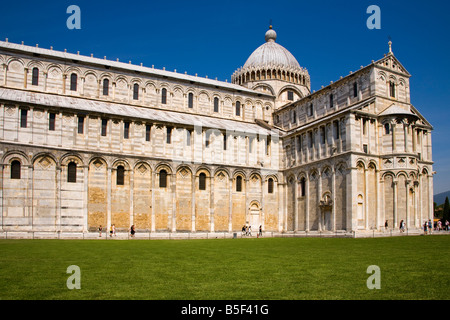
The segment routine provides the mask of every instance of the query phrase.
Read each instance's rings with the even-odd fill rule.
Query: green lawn
[[[257,299],[449,299],[450,236],[416,236],[368,239],[338,238],[276,238],[252,239],[184,240],[0,240],[0,299],[208,299],[224,299],[228,300]],[[69,265],[78,265],[81,271],[81,289],[68,290],[66,283],[69,276],[66,272]],[[369,265],[378,265],[381,272],[381,289],[368,290],[366,283],[369,276],[366,272]]]

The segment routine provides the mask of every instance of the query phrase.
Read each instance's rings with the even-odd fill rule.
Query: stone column
[[[381,211],[381,200],[382,198],[380,192],[381,192],[380,173],[378,169],[375,169],[376,192],[376,202],[377,206],[376,215],[376,228],[378,231],[380,227]]]
[[[214,191],[213,193],[214,187],[214,181],[213,177],[209,177],[210,183],[210,231],[213,232],[215,231],[214,216]]]
[[[419,183],[418,181],[414,181],[414,208],[415,206],[414,215],[414,227],[416,228],[420,227],[420,221],[418,221],[419,217],[418,216],[418,210],[420,210],[419,203],[419,199],[420,195],[419,190]]]
[[[419,191],[419,207],[419,226],[421,227],[423,223],[423,214],[422,205],[423,205],[422,201],[422,197],[423,179],[423,174],[421,173],[420,172],[418,176],[419,184]]]
[[[309,211],[309,200],[310,202],[309,194],[309,175],[310,174],[306,173],[305,182],[305,231],[309,232],[310,230]]]
[[[61,232],[61,170],[61,166],[57,165],[56,166],[56,177],[55,175],[56,183],[56,197],[55,201],[56,206],[56,210],[55,228],[57,232]]]
[[[320,205],[320,202],[322,194],[322,174],[321,170],[318,170],[318,189],[316,197],[317,197],[317,204]],[[319,231],[322,231],[323,227],[323,214],[322,207],[319,206]]]
[[[391,123],[392,131],[392,149],[394,153],[396,150],[396,129],[397,125],[396,121],[392,121]]]
[[[99,98],[100,96],[100,92],[101,92],[100,90],[101,86],[101,82],[102,82],[100,78],[97,82],[97,93],[96,98]]]
[[[229,177],[229,232],[232,232],[232,184],[233,186],[232,180],[233,182],[232,177]]]
[[[298,231],[298,182],[297,177],[294,176],[294,215],[294,231]]]
[[[26,90],[27,87],[27,80],[28,72],[28,68],[24,68],[24,80],[23,85]]]
[[[409,186],[411,181],[407,179],[405,183],[406,183],[406,218],[405,225],[406,223],[406,228],[409,229],[410,225],[410,219],[409,214],[410,216],[409,203],[410,199],[409,198]]]
[[[331,190],[332,194],[332,231],[336,231],[336,188],[335,184],[336,168],[332,168],[332,186]]]
[[[108,166],[107,167],[107,230],[109,230],[110,226],[113,224],[112,219],[112,205],[111,201],[112,189],[112,172],[113,168]]]
[[[364,168],[364,179],[365,183],[364,202],[364,226],[365,230],[368,230],[369,228],[369,219],[368,208],[369,204],[368,193],[369,186],[368,179],[368,168]]]
[[[347,225],[346,227],[347,231],[355,231],[358,225],[357,218],[357,205],[355,200],[357,196],[357,167],[350,167],[346,178],[347,190],[347,197],[346,201],[347,205],[346,216]],[[354,159],[351,159],[353,164]]]
[[[83,167],[84,177],[83,184],[84,182],[83,203],[83,210],[84,214],[83,225],[83,232],[87,232],[88,230],[88,204],[89,198],[88,191],[89,171],[89,164],[88,164],[84,166]]]
[[[393,199],[394,213],[394,228],[396,228],[398,227],[397,222],[397,202],[398,190],[397,184],[398,186],[398,181],[395,181],[394,179],[393,183],[394,193]]]
[[[283,220],[284,198],[283,185],[282,183],[278,183],[277,185],[278,191],[278,230],[280,233],[283,229]]]
[[[3,66],[4,74],[3,85],[6,86],[7,84],[7,77],[8,65],[4,63]]]
[[[153,170],[152,169],[151,176],[151,180],[152,178],[151,185],[152,190],[151,197],[151,208],[152,206],[151,215],[151,232],[155,232],[156,231],[155,222],[156,221],[155,216],[155,190],[156,172]]]
[[[176,232],[176,175],[177,177],[176,172],[171,174],[171,185],[172,205],[172,224],[171,228],[172,232]]]
[[[44,71],[43,70],[44,80],[44,90],[42,91],[46,92],[47,91],[47,87],[48,73]]]
[[[116,83],[117,82],[112,82],[112,99],[115,100]]]
[[[67,74],[63,74],[62,77],[62,93],[65,94],[66,92],[66,84]],[[46,78],[47,80],[47,77]]]
[[[195,207],[196,209],[195,202],[195,198],[196,200],[195,193],[196,188],[195,186],[196,178],[195,173],[192,173],[191,178],[192,176],[191,188],[191,192],[192,196],[191,201],[191,231],[194,232],[196,231],[196,226],[195,221],[196,223],[195,214]]]
[[[80,77],[81,82],[80,89],[80,95],[84,95],[84,91],[85,77]]]
[[[134,223],[134,170],[130,167],[129,173],[130,173],[129,179],[130,187],[129,193],[130,199],[130,228]]]
[[[33,200],[33,185],[34,181],[33,177],[34,173],[34,168],[32,162],[28,167],[28,177],[27,188],[27,204],[26,204],[29,221],[31,227],[31,231],[33,228]],[[2,222],[3,224],[3,219]]]
[[[403,123],[404,127],[404,147],[405,152],[409,152],[408,139],[408,129],[409,127],[405,120]]]

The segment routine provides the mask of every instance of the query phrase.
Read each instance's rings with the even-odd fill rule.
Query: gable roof
[[[375,62],[373,64],[377,66],[390,71],[391,72],[395,72],[400,73],[409,78],[411,75],[401,63],[394,55],[392,52],[390,52],[382,58]]]

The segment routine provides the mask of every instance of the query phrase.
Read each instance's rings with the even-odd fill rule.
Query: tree
[[[443,222],[444,224],[446,220],[449,220],[450,222],[450,203],[448,197],[446,197],[443,210]]]

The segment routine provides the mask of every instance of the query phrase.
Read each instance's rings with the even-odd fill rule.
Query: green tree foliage
[[[443,210],[443,222],[445,223],[446,220],[449,220],[450,222],[450,206],[449,199],[450,198],[446,197]]]

